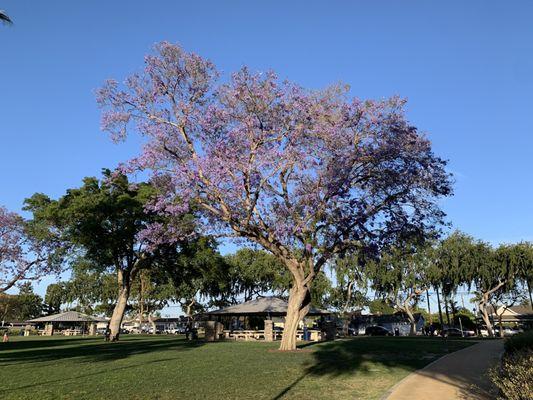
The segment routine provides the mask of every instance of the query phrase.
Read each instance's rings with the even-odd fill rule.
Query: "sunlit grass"
[[[100,338],[15,338],[9,344],[0,344],[0,398],[5,399],[272,399],[286,398],[303,399],[340,398],[377,399],[403,377],[446,353],[468,346],[473,341],[461,340],[444,341],[438,338],[361,338],[309,345],[294,353],[281,353],[268,350],[277,348],[277,343],[246,342],[193,343],[176,336],[139,336],[127,335],[118,343],[106,343]]]

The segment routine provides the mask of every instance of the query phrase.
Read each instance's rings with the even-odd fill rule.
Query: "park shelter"
[[[223,336],[228,339],[258,340],[275,340],[281,337],[282,331],[275,329],[282,329],[284,322],[284,318],[287,314],[288,304],[285,300],[271,296],[266,297],[261,297],[236,305],[208,312],[205,315],[209,320],[206,326],[206,338]],[[310,307],[308,316],[313,317],[324,317],[331,314],[329,311],[319,309],[314,307]],[[311,335],[311,340],[319,340],[320,334],[320,330],[314,329]],[[303,331],[297,331],[297,338],[303,339]],[[229,330],[223,330],[224,326],[229,327]],[[212,330],[213,335],[207,333]]]
[[[277,297],[269,296],[265,297],[261,297],[239,304],[205,313],[209,316],[257,316],[269,318],[276,316],[285,316],[288,308],[288,303],[284,300]],[[310,307],[308,314],[310,316],[319,316],[330,315],[331,312],[312,307]]]
[[[232,318],[236,318],[239,322],[242,318],[244,325],[253,325],[254,320],[258,325],[260,321],[277,319],[281,321],[281,317],[285,317],[287,313],[288,304],[285,300],[272,296],[261,297],[239,304],[208,312],[205,315],[210,319],[215,318],[219,320]],[[331,314],[331,312],[313,307],[311,306],[307,315],[311,317],[323,317]]]
[[[67,311],[65,312],[37,318],[27,321],[27,323],[35,324],[39,326],[44,326],[43,335],[52,335],[56,329],[65,334],[69,335],[86,334],[84,333],[95,334],[96,332],[96,324],[105,320],[104,318],[91,316],[77,311]]]

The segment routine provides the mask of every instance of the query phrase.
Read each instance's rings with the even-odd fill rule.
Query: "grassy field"
[[[468,340],[449,340],[426,338],[378,338],[366,337],[309,345],[302,344],[300,352],[286,353],[276,352],[277,343],[238,342],[192,343],[175,336],[140,336],[126,335],[117,343],[104,343],[102,338],[16,337],[6,344],[0,343],[0,399],[245,399],[249,398],[260,399],[377,399],[404,376],[443,355],[475,343]]]

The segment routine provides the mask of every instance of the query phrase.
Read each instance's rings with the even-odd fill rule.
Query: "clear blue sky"
[[[438,154],[450,160],[449,168],[456,176],[456,195],[442,203],[454,227],[493,243],[533,239],[533,1],[455,1],[439,2],[417,1],[212,1],[196,2],[158,1],[50,1],[0,0],[0,5],[14,20],[14,26],[0,26],[0,172],[2,180],[0,203],[13,210],[20,210],[23,199],[38,191],[59,197],[67,188],[79,185],[83,176],[97,175],[102,167],[112,167],[136,153],[136,143],[114,146],[99,129],[99,115],[93,92],[107,77],[121,78],[142,67],[144,55],[153,43],[163,40],[175,42],[210,59],[227,74],[245,64],[256,70],[275,69],[282,78],[288,78],[308,87],[322,87],[337,80],[350,84],[354,95],[363,98],[381,98],[397,94],[408,98],[408,115],[411,122],[429,135]]]

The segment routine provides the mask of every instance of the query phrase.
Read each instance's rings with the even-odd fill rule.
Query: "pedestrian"
[[[9,340],[9,338],[8,331],[6,330],[3,336],[3,343],[7,343]]]
[[[107,343],[110,339],[110,336],[111,332],[109,326],[107,326],[104,334],[105,338],[105,340]]]

